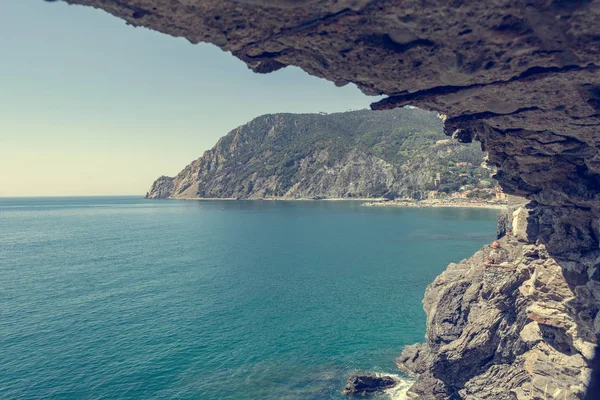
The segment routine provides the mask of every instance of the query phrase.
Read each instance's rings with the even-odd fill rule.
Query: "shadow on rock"
[[[409,398],[430,399],[514,400],[545,399],[599,399],[600,395],[593,393],[596,382],[589,382],[594,362],[594,351],[600,326],[600,251],[598,241],[600,230],[598,215],[592,210],[575,207],[551,207],[531,203],[514,208],[508,215],[511,225],[501,230],[504,235],[492,246],[485,246],[471,258],[449,266],[427,289],[423,302],[427,317],[427,329],[424,343],[406,347],[397,361],[398,366],[406,372],[419,375],[409,392]],[[591,391],[585,397],[588,383]]]

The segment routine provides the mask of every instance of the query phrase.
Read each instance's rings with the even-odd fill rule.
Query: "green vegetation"
[[[484,155],[476,144],[462,145],[451,140],[442,133],[442,121],[436,114],[417,109],[397,109],[377,112],[365,110],[332,114],[278,114],[261,116],[227,134],[216,145],[169,182],[172,187],[169,194],[173,197],[192,197],[186,190],[193,182],[198,181],[198,191],[192,196],[254,198],[261,197],[302,197],[315,198],[338,197],[401,197],[424,198],[430,190],[453,193],[468,185],[482,189],[491,187],[491,171],[481,167]],[[157,181],[148,195],[158,191]]]

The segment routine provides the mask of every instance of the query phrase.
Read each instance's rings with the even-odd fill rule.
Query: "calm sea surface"
[[[355,202],[154,201],[128,197],[0,199],[0,399],[339,399],[347,375],[355,370],[398,373],[393,365],[403,346],[423,339],[425,319],[420,303],[426,286],[451,262],[460,261],[494,238],[496,211],[477,209],[398,209],[361,207]]]

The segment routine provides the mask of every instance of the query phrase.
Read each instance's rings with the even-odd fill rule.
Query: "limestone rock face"
[[[599,285],[594,273],[600,266],[600,254],[595,216],[589,211],[562,207],[548,208],[530,204],[516,209],[512,232],[499,240],[499,249],[487,245],[472,257],[457,264],[451,264],[427,289],[423,303],[427,316],[427,331],[424,343],[407,347],[396,362],[403,371],[419,375],[409,394],[417,399],[583,399],[589,378],[598,328],[597,319],[600,297]]]

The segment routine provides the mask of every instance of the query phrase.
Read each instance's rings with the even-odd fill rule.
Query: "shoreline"
[[[425,201],[372,201],[361,204],[362,206],[369,207],[397,207],[420,208],[475,208],[498,209],[503,209],[507,207],[509,203],[491,203],[480,201],[468,201],[464,202],[446,201],[435,200],[433,201],[423,200]]]
[[[498,209],[504,209],[509,204],[505,203],[496,203],[481,201],[457,201],[435,200],[422,200],[418,201],[412,200],[392,201],[381,198],[325,198],[321,199],[307,198],[257,198],[253,199],[241,198],[163,198],[161,199],[147,199],[150,200],[173,200],[196,201],[274,201],[297,202],[323,201],[338,202],[363,202],[360,206],[368,207],[429,208],[475,208]]]
[[[151,198],[146,200],[175,200],[198,201],[350,201],[375,202],[383,202],[384,198],[325,198],[321,199],[307,198],[172,198]]]

